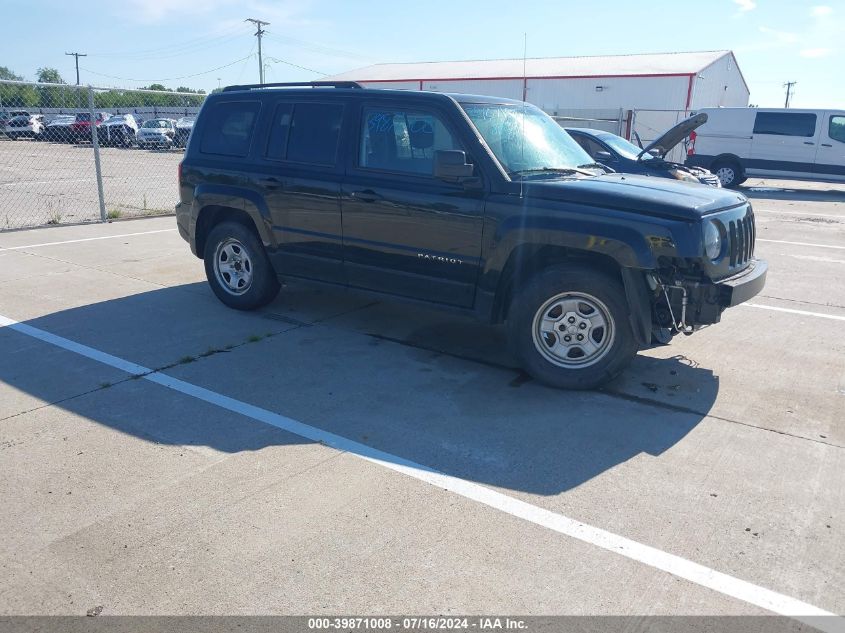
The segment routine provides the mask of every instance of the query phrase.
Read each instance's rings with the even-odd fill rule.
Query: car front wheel
[[[600,386],[618,375],[636,354],[637,346],[628,318],[628,307],[623,287],[617,279],[588,267],[562,265],[549,268],[536,275],[512,300],[508,316],[508,334],[511,347],[528,373],[538,380],[553,387],[569,389],[592,389]]]
[[[263,306],[272,301],[281,287],[261,241],[251,229],[237,222],[224,222],[214,227],[207,238],[204,251],[204,260],[207,279],[216,296],[227,306],[241,310],[253,310]]]

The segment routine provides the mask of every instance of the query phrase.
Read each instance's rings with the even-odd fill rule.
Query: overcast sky
[[[82,84],[136,86],[157,82],[172,88],[182,85],[209,90],[219,85],[259,80],[254,28],[242,21],[249,16],[269,21],[264,46],[267,81],[309,80],[378,62],[418,61],[521,57],[526,32],[530,57],[732,49],[751,88],[751,103],[763,106],[783,106],[785,81],[796,81],[793,107],[845,107],[845,0],[814,2],[779,0],[704,0],[699,2],[607,0],[603,2],[484,0],[429,0],[425,2],[310,0],[113,0],[94,4],[53,0],[31,0],[23,10],[7,11],[0,30],[0,65],[33,79],[38,66],[57,67],[67,82],[75,81],[73,58],[63,54],[74,50],[90,55],[80,60]]]

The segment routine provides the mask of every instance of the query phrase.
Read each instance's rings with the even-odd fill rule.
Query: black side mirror
[[[465,178],[469,178],[473,176],[474,165],[466,163],[466,152],[458,150],[436,150],[434,153],[434,162],[433,173],[434,177],[445,180],[457,182]]]
[[[597,151],[593,157],[597,162],[603,163],[614,162],[614,158],[610,151]]]

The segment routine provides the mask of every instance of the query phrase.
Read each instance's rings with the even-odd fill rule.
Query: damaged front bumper
[[[658,301],[655,305],[654,319],[657,326],[688,334],[703,326],[719,323],[723,310],[748,301],[759,293],[764,287],[767,275],[768,265],[764,260],[753,259],[745,269],[735,276],[714,282],[707,282],[683,280],[667,283],[657,278]]]

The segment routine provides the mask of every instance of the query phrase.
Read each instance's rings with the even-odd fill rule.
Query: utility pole
[[[80,85],[79,66],[79,57],[87,56],[87,54],[83,54],[76,52],[69,52],[71,53],[66,52],[65,55],[70,56],[75,56],[76,78],[76,86]]]
[[[257,29],[255,35],[258,39],[258,52],[259,74],[260,84],[264,84],[264,68],[262,60],[262,36],[265,32],[261,27],[271,23],[257,19],[249,18],[244,21],[250,22],[255,24]]]
[[[798,82],[795,81],[786,82],[783,86],[786,87],[786,91],[785,108],[789,108],[790,100],[791,99],[793,86]]]

